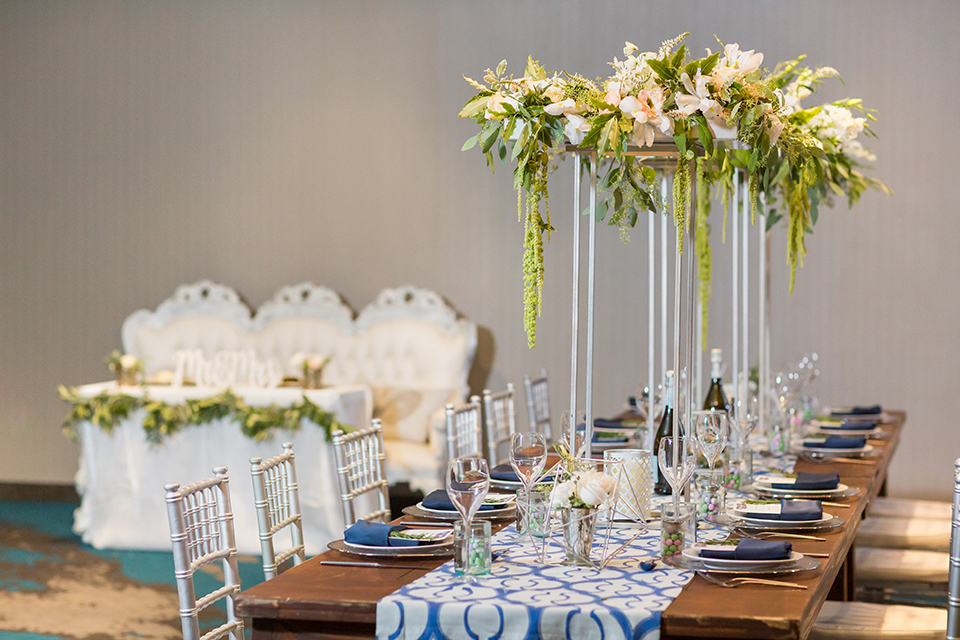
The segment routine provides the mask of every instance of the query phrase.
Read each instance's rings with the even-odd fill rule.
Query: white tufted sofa
[[[147,379],[174,368],[177,350],[201,349],[208,358],[218,351],[253,350],[262,361],[274,357],[288,375],[298,375],[289,361],[293,353],[319,353],[331,358],[323,373],[323,384],[367,384],[373,392],[374,416],[383,419],[386,438],[387,471],[390,482],[408,480],[415,489],[430,490],[442,486],[440,470],[444,460],[443,405],[463,402],[468,392],[467,378],[477,345],[477,325],[461,317],[434,292],[409,286],[385,290],[356,316],[336,292],[307,282],[282,288],[254,314],[233,289],[207,281],[182,286],[154,311],[141,310],[129,315],[122,327],[123,350],[143,360]]]

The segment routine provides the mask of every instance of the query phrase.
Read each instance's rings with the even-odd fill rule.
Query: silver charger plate
[[[738,575],[742,576],[759,575],[784,575],[817,569],[822,565],[819,559],[804,556],[798,560],[768,567],[748,570],[742,569],[719,569],[709,568],[702,562],[684,557],[679,563],[681,568],[697,572],[724,575]]]
[[[752,520],[748,523],[742,520],[736,527],[749,532],[761,532],[778,531],[786,533],[822,531],[828,531],[840,528],[845,525],[846,521],[843,518],[835,517],[829,520],[808,524],[793,526],[783,526],[783,521],[770,521],[770,525],[762,524],[757,520]]]
[[[410,558],[435,557],[444,557],[453,556],[454,551],[452,541],[448,544],[439,546],[433,545],[427,548],[417,547],[393,547],[375,548],[367,547],[359,548],[348,544],[343,540],[335,540],[327,544],[329,549],[360,556],[375,557]]]
[[[857,496],[861,493],[861,489],[856,487],[847,487],[847,489],[842,491],[832,490],[825,490],[822,492],[811,492],[795,493],[784,490],[771,489],[751,484],[741,486],[740,491],[746,494],[751,494],[767,498],[800,499],[811,499],[834,500]]]
[[[411,505],[402,510],[403,513],[417,518],[425,518],[444,521],[454,521],[462,519],[459,513],[455,511],[449,512],[441,512],[424,509],[416,505]],[[483,511],[478,511],[473,518],[486,519],[497,521],[514,520],[516,517],[516,509],[514,505],[506,508]]]

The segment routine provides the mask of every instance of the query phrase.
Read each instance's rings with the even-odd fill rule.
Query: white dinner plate
[[[445,531],[446,535],[441,539],[432,543],[393,547],[385,547],[377,545],[367,545],[348,542],[344,540],[343,543],[349,547],[357,549],[368,550],[401,549],[409,549],[430,550],[452,545],[453,543],[453,532],[452,529]],[[442,532],[435,529],[408,529],[407,532],[415,532],[433,535],[437,535]]]
[[[833,435],[844,435],[855,436],[859,435],[872,436],[877,436],[886,433],[880,426],[876,426],[865,429],[852,429],[848,427],[841,427],[835,423],[824,422],[815,420],[810,424],[818,432]]]
[[[714,558],[704,558],[699,555],[701,549],[711,546],[696,544],[684,549],[682,554],[685,558],[699,562],[708,568],[716,569],[743,570],[747,571],[757,569],[771,568],[780,565],[787,565],[797,562],[803,558],[803,554],[792,550],[789,558],[772,560],[745,560]]]
[[[484,501],[485,505],[490,504],[494,505],[492,509],[477,510],[477,515],[494,512],[500,513],[515,509],[514,503],[516,496],[512,494],[489,494]],[[420,501],[416,506],[423,511],[436,514],[457,514],[459,518],[459,513],[455,508],[451,510],[443,510],[428,508],[424,506]],[[494,498],[497,502],[493,502]]]
[[[750,513],[750,505],[746,505],[742,503],[737,503],[729,509],[729,513],[749,525],[773,525],[771,524],[782,525],[787,528],[791,527],[817,525],[831,522],[835,516],[827,513],[822,514],[820,518],[812,520],[785,520],[769,518],[756,518],[746,517],[745,514]]]
[[[774,475],[761,475],[755,477],[753,483],[755,487],[772,492],[781,492],[793,494],[821,494],[830,492],[843,493],[848,487],[840,482],[835,489],[809,489],[805,490],[801,489],[785,488],[775,488],[771,485],[778,484],[785,484],[794,478]]]

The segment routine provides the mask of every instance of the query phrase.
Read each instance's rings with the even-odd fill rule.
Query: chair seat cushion
[[[823,606],[809,636],[809,640],[833,640],[837,639],[854,640],[898,639],[907,640],[938,640],[946,638],[947,612],[943,609],[897,605],[884,605],[871,603],[826,601]]]
[[[858,583],[931,583],[944,584],[948,583],[949,554],[940,552],[896,549],[888,549],[859,546],[855,550],[855,558],[856,576]]]
[[[901,498],[877,497],[870,507],[868,513],[869,517],[891,517],[951,520],[952,516],[952,505],[947,502],[924,500],[917,500]]]
[[[880,518],[868,517],[860,524],[856,537],[857,544],[863,546],[902,549],[912,549],[932,551],[949,552],[951,522],[947,520],[940,520],[913,518]]]

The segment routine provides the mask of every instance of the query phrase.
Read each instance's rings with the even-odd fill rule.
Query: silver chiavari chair
[[[349,526],[359,520],[388,522],[391,518],[388,487],[388,482],[386,477],[384,443],[381,419],[372,419],[372,427],[347,434],[340,430],[335,430],[332,435],[338,482],[345,524]],[[378,492],[378,509],[362,515],[356,515],[357,508],[354,503],[357,498],[372,492]]]
[[[234,614],[233,596],[241,591],[238,567],[234,525],[226,466],[212,469],[216,476],[182,488],[177,482],[165,485],[166,497],[183,634],[185,640],[201,640],[198,618],[199,611],[223,599],[226,610],[226,623],[202,636],[203,640],[211,640],[228,637],[232,640],[243,640],[243,621]],[[198,598],[193,577],[196,571],[207,565],[218,561],[222,563],[224,586]]]
[[[495,393],[486,388],[483,392],[483,403],[488,451],[488,459],[491,465],[496,465],[502,459],[499,455],[500,445],[505,442],[509,442],[512,436],[516,432],[514,390],[512,383],[508,383],[506,390]]]
[[[530,431],[542,433],[549,443],[552,439],[549,399],[549,389],[546,369],[542,369],[539,378],[532,379],[528,376],[524,376],[524,383]]]
[[[466,456],[483,456],[481,410],[480,397],[472,396],[469,403],[459,407],[449,404],[445,406],[446,416],[446,428],[447,450],[449,460]]]
[[[295,566],[306,559],[302,527],[302,522],[294,460],[293,443],[287,442],[282,445],[282,453],[263,462],[261,457],[250,458],[251,471],[265,579],[276,577],[286,560],[291,559]],[[291,546],[280,553],[276,553],[275,536],[285,529],[290,529]]]
[[[879,638],[947,640],[960,640],[960,458],[955,462],[954,475],[954,492],[951,540],[949,559],[948,600],[947,610],[928,607],[878,604],[874,603],[825,601],[809,636],[811,640],[834,640],[838,639],[873,640]]]

